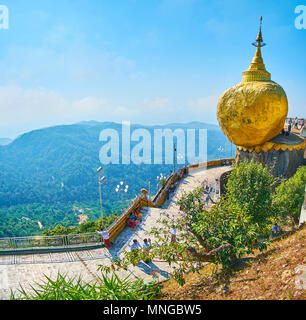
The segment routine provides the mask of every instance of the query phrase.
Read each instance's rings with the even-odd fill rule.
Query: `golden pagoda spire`
[[[283,128],[287,116],[288,108],[288,102],[286,94],[282,87],[275,82],[271,80],[271,75],[265,68],[260,49],[264,46],[262,32],[262,19],[261,17],[259,31],[256,40],[253,44],[256,48],[256,53],[247,71],[243,72],[242,82],[226,90],[219,99],[217,110],[217,116],[219,124],[223,132],[229,140],[238,146],[246,148],[250,148],[251,153],[256,146],[256,153],[262,145],[279,135]],[[273,148],[269,143],[268,148]]]
[[[255,42],[251,44],[256,47],[256,52],[254,57],[247,71],[243,72],[243,77],[242,82],[257,81],[270,81],[271,79],[271,75],[266,69],[263,60],[261,52],[261,47],[265,46],[266,45],[263,41],[261,26],[262,26],[262,17],[260,17],[260,25],[258,34]]]

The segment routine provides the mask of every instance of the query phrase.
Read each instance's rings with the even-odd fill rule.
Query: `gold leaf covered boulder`
[[[217,116],[221,129],[230,141],[239,146],[249,147],[263,144],[278,135],[283,128],[288,112],[288,102],[286,94],[282,87],[271,80],[271,75],[265,68],[261,53],[261,47],[264,46],[260,25],[260,29],[256,41],[253,45],[257,47],[255,55],[248,70],[243,73],[243,78],[241,83],[225,91],[219,99],[217,111]]]

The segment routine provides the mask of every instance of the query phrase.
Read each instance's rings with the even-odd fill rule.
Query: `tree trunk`
[[[187,249],[190,253],[194,257],[199,259],[199,261],[206,262],[212,262],[216,254],[231,246],[231,244],[224,244],[219,247],[214,249],[207,253],[199,252],[193,247],[187,247]]]

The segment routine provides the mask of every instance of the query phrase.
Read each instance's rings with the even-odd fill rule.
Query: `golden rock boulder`
[[[218,121],[222,130],[229,140],[239,146],[254,146],[262,144],[279,134],[283,128],[287,116],[288,108],[288,104],[286,94],[282,87],[274,82],[253,82],[241,83],[225,91],[219,100],[217,112]]]
[[[288,103],[286,94],[282,87],[271,80],[271,75],[265,68],[261,54],[261,47],[264,46],[260,27],[259,33],[255,43],[253,45],[257,47],[256,53],[247,71],[243,72],[243,78],[241,83],[229,89],[223,93],[218,102],[217,115],[220,127],[229,140],[239,146],[249,147],[263,144],[278,135],[283,128],[288,112]]]

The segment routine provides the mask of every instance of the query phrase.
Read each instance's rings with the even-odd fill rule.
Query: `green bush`
[[[303,167],[299,167],[295,175],[290,178],[286,181],[283,181],[277,188],[273,200],[273,204],[276,209],[278,214],[277,219],[278,219],[285,223],[288,217],[290,219],[293,226],[298,223],[302,205],[304,200],[304,196],[306,183],[306,166],[301,166]]]
[[[210,212],[199,212],[197,215],[198,217],[196,222],[192,224],[192,229],[197,236],[201,238],[201,243],[205,250],[207,252],[226,244],[232,245],[214,256],[214,262],[217,264],[221,264],[226,269],[230,267],[232,262],[246,254],[252,254],[254,249],[264,250],[268,243],[264,240],[259,242],[260,230],[257,225],[253,223],[253,217],[234,204],[230,202],[228,198],[223,198],[217,205],[213,206]]]
[[[112,273],[112,275],[102,274],[101,277],[97,277],[97,281],[94,283],[88,283],[81,280],[81,278],[71,278],[58,274],[57,279],[53,280],[46,276],[45,281],[41,284],[36,283],[36,287],[31,286],[33,292],[27,292],[22,286],[18,291],[18,295],[12,292],[11,293],[11,300],[151,300],[158,294],[160,290],[158,286],[153,282],[145,284],[141,278],[136,281],[131,280],[127,277],[123,279],[119,278],[116,273]]]
[[[272,204],[273,194],[276,184],[276,180],[269,172],[267,168],[258,163],[245,161],[238,164],[240,165],[235,165],[229,177],[226,189],[229,202],[242,210],[247,215],[251,217],[253,223],[257,224],[263,233],[267,233],[267,223],[275,214],[274,208]]]

